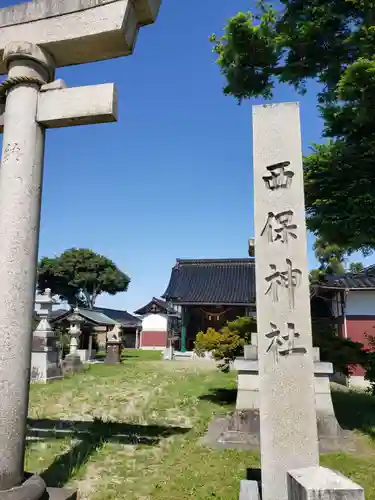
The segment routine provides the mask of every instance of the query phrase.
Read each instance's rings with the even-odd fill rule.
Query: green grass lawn
[[[247,468],[260,465],[258,454],[233,450],[215,450],[202,447],[199,442],[214,414],[230,409],[234,403],[236,381],[234,373],[224,374],[213,370],[203,363],[154,361],[156,354],[151,352],[141,353],[134,352],[125,356],[125,362],[118,366],[93,365],[84,373],[46,385],[35,384],[31,386],[29,420],[29,439],[26,450],[26,470],[42,474],[48,485],[78,488],[82,499],[98,500],[115,499],[140,500],[200,500],[213,499],[238,500],[240,479],[245,477]],[[334,454],[322,456],[322,465],[341,471],[364,486],[367,500],[375,500],[375,398],[362,393],[334,393],[335,405],[341,424],[365,436],[366,446],[363,454],[355,456]]]

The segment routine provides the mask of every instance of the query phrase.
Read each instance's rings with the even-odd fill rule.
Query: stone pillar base
[[[77,491],[64,489],[65,488],[48,488],[42,478],[36,475],[25,474],[26,479],[21,485],[10,489],[0,491],[0,500],[77,500]]]
[[[342,499],[361,500],[365,500],[364,491],[362,487],[344,476],[327,468],[321,467],[310,467],[287,472],[288,492],[288,498],[295,500],[314,500],[318,498],[322,500],[338,500]]]
[[[79,356],[79,355],[74,354],[70,354],[65,357],[65,358],[62,363],[64,376],[66,374],[76,373],[81,371],[84,369],[84,365],[83,365]]]
[[[104,363],[107,364],[113,365],[118,364],[121,362],[121,342],[117,341],[108,341],[107,344],[107,350],[106,357]]]
[[[59,353],[56,351],[44,351],[34,352],[33,350],[31,361],[31,382],[47,382],[62,378],[63,374],[61,364],[59,358]]]
[[[256,481],[246,480],[241,480],[240,487],[240,491],[239,500],[260,500],[260,494],[258,484]]]
[[[41,499],[44,500],[77,500],[78,496],[78,492],[74,490],[71,490],[63,488],[52,488],[47,487],[45,495],[46,496]]]
[[[213,421],[209,424],[206,435],[201,440],[202,444],[206,446],[224,448],[231,448],[245,450],[258,450],[260,446],[260,434],[259,409],[253,409],[251,410],[237,410],[224,417],[214,417]],[[342,429],[339,425],[334,415],[317,412],[317,422],[319,441],[319,449],[321,453],[326,453],[342,451],[345,452],[356,452],[357,442],[352,432]]]
[[[364,491],[362,487],[341,474],[320,466],[288,471],[287,475],[288,497],[289,500],[315,500],[318,498],[322,500],[340,500],[344,499],[357,500],[365,500]],[[239,500],[260,500],[261,496],[260,492],[261,487],[258,481],[250,480],[241,480]]]

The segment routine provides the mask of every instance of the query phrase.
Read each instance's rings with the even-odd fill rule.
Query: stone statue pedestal
[[[106,364],[113,365],[118,364],[122,361],[120,360],[121,354],[121,341],[117,340],[110,340],[108,341],[107,342],[107,350],[106,357],[104,363]]]
[[[64,375],[69,374],[75,373],[83,371],[84,367],[79,355],[75,353],[71,353],[66,356],[62,363],[62,366]]]
[[[236,405],[236,410],[225,418],[215,418],[209,427],[207,435],[203,439],[203,443],[226,448],[233,448],[255,450],[260,448],[260,392],[259,365],[257,357],[257,345],[245,347],[245,356],[251,359],[235,359],[234,366],[238,373],[238,385]],[[319,361],[319,349],[314,348],[314,381],[315,405],[320,452],[326,453],[347,450],[349,446],[355,447],[355,442],[350,439],[351,433],[342,429],[337,421],[333,407],[330,386],[330,376],[333,372],[332,364]]]
[[[59,353],[56,344],[56,339],[54,333],[49,331],[41,332],[36,330],[33,335],[32,348],[32,355],[31,378],[31,382],[49,382],[54,380],[61,379],[63,375]]]

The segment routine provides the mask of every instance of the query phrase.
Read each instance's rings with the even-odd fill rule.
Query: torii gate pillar
[[[154,22],[162,0],[35,0],[28,3],[0,9],[0,72],[8,72],[5,100],[0,107],[0,128],[3,132],[2,162],[0,170],[0,499],[38,500],[44,495],[46,486],[40,477],[34,476],[24,481],[24,455],[30,372],[32,329],[38,249],[45,136],[45,128],[117,121],[117,99],[115,87],[111,84],[68,89],[62,81],[53,81],[56,67],[83,63],[126,55],[132,52],[139,27]]]

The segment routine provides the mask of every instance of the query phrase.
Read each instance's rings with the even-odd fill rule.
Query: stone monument
[[[219,442],[224,444],[229,440],[228,444],[241,443],[241,446],[251,448],[254,443],[259,446],[260,441],[259,428],[251,429],[247,427],[248,422],[259,422],[259,373],[257,346],[253,344],[244,347],[244,358],[237,358],[234,363],[234,368],[238,373],[236,411],[228,418],[228,435],[224,434],[219,437]],[[330,383],[330,377],[333,373],[332,363],[320,361],[320,348],[313,347],[315,405],[320,452],[347,451],[351,435],[351,431],[345,431],[339,426],[335,414],[332,399]],[[355,450],[354,444],[355,440],[352,435],[351,444],[351,449]],[[252,333],[252,342],[256,335]]]
[[[338,491],[337,497],[330,488],[334,483],[339,491],[340,476],[333,478],[334,472],[319,467],[318,441],[314,384],[314,360],[311,327],[303,178],[299,107],[297,103],[253,106],[254,201],[258,348],[261,468],[262,500],[277,500],[317,498],[343,498]],[[241,485],[240,499],[258,497],[257,491],[245,480]],[[345,478],[345,490],[351,490],[352,498],[364,499],[362,488]],[[299,471],[304,480],[297,482]]]
[[[111,331],[107,334],[106,351],[106,357],[104,363],[107,364],[119,364],[121,357],[121,347],[122,343],[121,338],[121,325],[116,324]]]
[[[140,27],[154,22],[162,0],[35,0],[26,3],[0,9],[0,72],[8,75],[0,87],[0,127],[3,131],[2,161],[0,173],[0,410],[0,498],[7,496],[10,489],[12,498],[40,498],[45,492],[44,481],[34,476],[26,481],[23,469],[31,354],[32,326],[38,247],[45,135],[45,129],[60,127],[117,121],[117,102],[115,85],[109,84],[68,89],[62,81],[54,81],[55,68],[123,56],[132,52]]]
[[[54,332],[48,320],[52,309],[53,301],[50,289],[46,289],[43,294],[37,294],[35,302],[40,306],[38,313],[40,320],[33,335],[32,344],[31,373],[31,380],[45,382],[62,378],[62,370],[60,360],[59,351],[57,347],[57,340]]]

